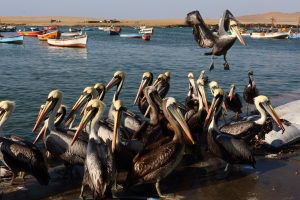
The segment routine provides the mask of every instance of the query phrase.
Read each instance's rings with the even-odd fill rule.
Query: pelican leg
[[[210,71],[214,69],[214,55],[212,55],[211,60],[211,62],[209,70]]]
[[[25,179],[25,172],[22,171],[20,172],[19,173],[20,178],[24,181]]]
[[[229,68],[230,70],[229,65],[226,58],[226,52],[224,55],[224,59],[225,63],[223,64],[224,66],[224,70],[229,70]]]

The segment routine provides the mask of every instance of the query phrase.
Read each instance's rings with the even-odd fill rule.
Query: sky
[[[217,18],[221,17],[224,10],[228,9],[236,16],[261,13],[273,11],[286,12],[296,12],[300,11],[300,0],[218,0],[138,0],[52,0],[48,1],[34,0],[20,0],[16,1],[10,0],[0,0],[0,16],[68,16],[91,17],[107,18],[128,19],[161,19],[165,18],[172,19],[179,19],[185,17],[188,12],[195,10],[199,10],[201,14],[204,18]]]

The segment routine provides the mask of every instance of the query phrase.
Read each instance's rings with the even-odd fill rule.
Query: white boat
[[[250,37],[252,38],[259,39],[284,39],[288,38],[289,34],[290,36],[290,31],[286,32],[253,32]]]
[[[78,36],[82,35],[82,31],[77,31],[79,32],[65,32],[61,33],[61,36],[64,37],[71,37]]]
[[[80,35],[82,36],[77,36],[68,38],[54,39],[49,39],[47,40],[48,44],[53,46],[68,47],[86,48],[87,40],[88,39],[87,35]]]
[[[145,26],[141,27],[140,26],[140,30],[139,33],[142,34],[153,34],[153,27],[148,27],[148,28]]]

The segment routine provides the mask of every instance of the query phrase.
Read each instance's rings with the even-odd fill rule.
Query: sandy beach
[[[110,26],[110,23],[100,23],[100,21],[109,20],[105,18],[99,18],[77,17],[55,16],[36,17],[22,16],[0,16],[0,24],[20,25],[39,26],[57,25],[62,26]],[[237,17],[241,23],[246,24],[270,24],[270,20],[273,16],[276,24],[282,24],[297,25],[300,16],[300,12],[292,13],[270,12],[268,13],[259,14],[253,15],[249,15],[241,16]],[[184,18],[180,19],[121,19],[117,19],[121,22],[114,23],[114,25],[126,26],[129,27],[145,25],[149,26],[162,27],[185,26]],[[217,24],[219,20],[217,19],[205,19],[205,22],[210,25]],[[51,23],[50,20],[58,20],[61,22],[55,22]]]

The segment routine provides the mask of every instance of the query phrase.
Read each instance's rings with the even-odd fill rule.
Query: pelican
[[[198,78],[198,79],[202,79],[204,82],[204,84],[207,84],[208,82],[208,78],[205,72],[205,70],[202,70]]]
[[[153,84],[157,89],[158,92],[162,99],[163,98],[167,95],[167,94],[169,90],[170,86],[170,74],[169,72],[165,72],[165,73],[159,75],[157,79]]]
[[[82,107],[85,103],[86,106],[89,100],[97,98],[98,94],[96,89],[93,87],[86,87],[81,94],[79,98],[74,105],[71,110],[65,121],[65,125],[66,125],[71,121],[70,119],[74,117],[75,113],[75,111]],[[83,110],[84,112],[84,107]],[[75,120],[74,118],[73,120]]]
[[[104,103],[98,99],[94,99],[89,101],[85,109],[84,116],[83,116],[78,128],[71,143],[73,145],[82,129],[84,127],[90,122],[90,130],[86,153],[84,176],[82,186],[80,197],[83,198],[83,194],[85,186],[89,186],[89,187],[93,193],[93,199],[101,199],[105,197],[107,192],[110,192],[110,187],[112,183],[114,174],[114,163],[112,154],[111,149],[111,143],[108,144],[107,142],[102,140],[98,135],[98,131],[97,124],[102,117],[105,107]],[[120,107],[116,107],[117,111]]]
[[[36,131],[42,121],[48,116],[47,128],[45,132],[40,132],[34,141],[37,142],[43,135],[43,140],[46,148],[50,153],[53,156],[64,162],[67,167],[71,167],[74,165],[83,165],[85,160],[86,152],[87,142],[83,141],[84,140],[79,139],[75,142],[73,146],[70,145],[73,137],[65,132],[57,130],[54,124],[54,119],[61,104],[63,96],[63,93],[59,90],[52,90],[49,94],[44,107],[40,112],[32,132]]]
[[[194,79],[194,76],[192,72],[188,73],[189,86],[189,90],[187,96],[185,100],[185,106],[186,106],[188,110],[194,110],[195,106],[199,105],[198,104],[198,95],[197,90]]]
[[[117,86],[117,88],[113,97],[112,104],[109,111],[108,115],[108,119],[112,121],[114,120],[114,115],[115,111],[114,102],[119,99],[119,95],[124,83],[125,77],[125,73],[121,71],[116,71],[112,79],[110,81],[106,86],[106,90],[108,90],[112,88],[113,86]],[[137,115],[127,109],[125,109],[123,113],[123,120],[122,125],[123,123],[124,128],[126,128],[131,134],[139,130],[141,126],[142,122]]]
[[[18,172],[24,172],[33,175],[41,185],[48,185],[50,178],[48,172],[48,168],[42,153],[35,145],[28,141],[17,136],[12,135],[8,137],[0,137],[0,151],[0,155],[3,159],[3,163],[12,171],[13,175],[10,183],[13,184],[15,177]],[[0,101],[0,130],[1,130],[13,111],[15,110],[15,103],[10,101]]]
[[[148,107],[148,104],[145,98],[144,97],[144,93],[142,93],[144,88],[152,84],[153,80],[153,74],[150,72],[145,72],[142,77],[142,80],[139,87],[136,97],[134,101],[134,106],[137,102],[138,103],[138,107],[142,114],[146,114],[145,113]]]
[[[214,97],[208,114],[206,120],[206,124],[210,123],[209,124],[207,136],[207,141],[208,149],[212,154],[228,163],[224,171],[227,171],[229,164],[248,164],[254,166],[256,162],[254,157],[252,153],[247,145],[244,140],[235,138],[231,135],[225,134],[219,130],[216,124],[216,117],[221,110],[222,103],[224,95],[224,92],[220,89],[216,89],[213,95]]]
[[[234,112],[235,112],[236,116],[236,120],[237,119],[239,118],[239,114],[242,113],[242,104],[240,95],[237,93],[235,93],[235,85],[233,84],[230,85],[230,90],[228,94],[226,95],[225,100],[224,102],[226,107],[230,110]]]
[[[256,84],[253,77],[253,71],[249,71],[248,73],[249,83],[245,88],[243,94],[244,100],[246,101],[247,105],[247,113],[248,115],[249,105],[250,104],[254,104],[254,98],[258,96],[259,94],[259,92],[257,88],[256,89]]]
[[[97,98],[102,101],[103,101],[104,98],[106,93],[105,84],[103,83],[96,83],[94,86],[95,89],[97,90],[98,94]]]
[[[168,137],[155,148],[147,148],[142,152],[137,155],[134,159],[133,164],[133,170],[129,176],[131,178],[139,183],[144,182],[152,183],[155,182],[157,192],[160,197],[167,197],[161,194],[160,187],[160,181],[173,171],[177,167],[181,160],[183,156],[185,148],[185,142],[183,139],[183,133],[185,136],[191,142],[189,143],[196,144],[183,117],[174,98],[170,97],[162,100],[162,106],[163,112],[168,121],[172,126],[174,130],[174,137]]]
[[[229,10],[226,10],[223,15],[220,21],[219,26],[218,35],[214,35],[209,29],[200,15],[199,11],[193,11],[187,14],[186,20],[187,24],[192,25],[193,27],[193,32],[194,38],[200,47],[205,48],[212,48],[212,51],[208,53],[205,53],[205,55],[212,55],[212,61],[210,67],[210,72],[214,67],[214,56],[219,56],[223,55],[225,63],[224,64],[224,69],[229,71],[229,65],[226,59],[227,51],[232,47],[234,43],[237,38],[244,45],[246,45],[238,29],[238,21]],[[232,33],[230,34],[226,33],[229,31]]]
[[[267,117],[266,110],[268,113],[278,125],[282,130],[284,133],[284,128],[281,121],[276,112],[273,108],[271,103],[268,98],[268,97],[261,95],[259,96],[254,98],[254,103],[261,116],[260,118],[254,121],[246,121],[238,122],[222,126],[220,129],[222,132],[233,135],[239,138],[242,138],[248,141],[252,139],[255,135],[259,134],[263,127],[266,122]]]

